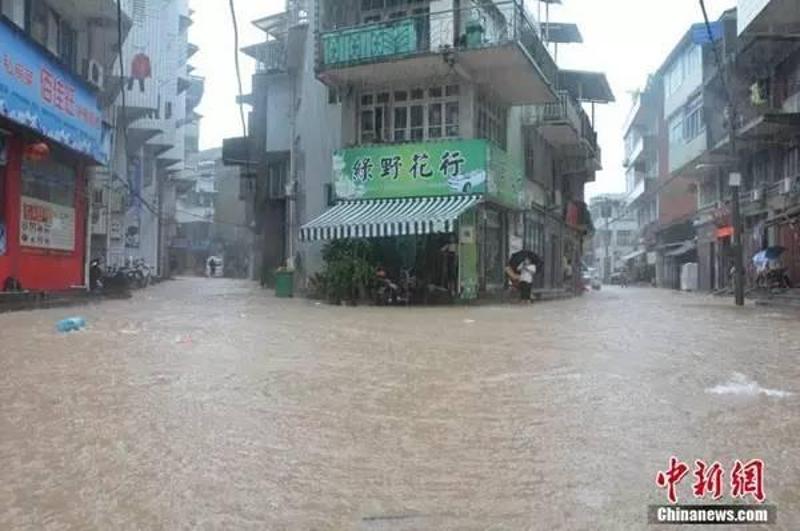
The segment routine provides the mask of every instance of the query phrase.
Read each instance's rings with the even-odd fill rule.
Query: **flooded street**
[[[91,306],[0,315],[0,529],[549,529],[637,529],[647,527],[647,504],[667,503],[654,478],[674,454],[686,462],[762,458],[766,464],[766,497],[778,509],[777,529],[800,529],[800,315],[749,306],[737,311],[730,301],[658,290],[608,288],[576,299],[532,305],[430,308],[330,307],[301,299],[280,300],[246,282],[181,278],[135,294],[134,299]],[[66,335],[55,332],[55,322],[70,315],[86,316],[87,330]],[[691,473],[679,487],[680,500],[691,503]]]

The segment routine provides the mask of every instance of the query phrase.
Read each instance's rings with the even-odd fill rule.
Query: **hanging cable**
[[[237,17],[236,14],[234,0],[229,0],[229,4],[234,36],[234,62],[238,88],[238,93],[239,99],[238,103],[243,137],[247,137],[247,127],[245,118],[243,98],[243,87],[242,80],[239,57],[239,38]]]
[[[234,0],[229,0],[229,6],[234,37],[234,61],[238,90],[238,103],[242,132],[242,138],[245,143],[245,152],[244,175],[240,175],[240,179],[251,179],[250,167],[251,157],[251,143],[248,137],[248,130],[245,117],[243,97],[243,87],[239,57],[239,40],[238,23],[236,13]]]

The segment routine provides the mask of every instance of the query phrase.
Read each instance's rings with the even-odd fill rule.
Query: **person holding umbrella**
[[[540,266],[541,267],[541,260],[537,254],[531,251],[525,250],[521,250],[512,254],[505,269],[505,272],[508,283],[514,288],[520,289],[520,297],[524,300],[522,292],[523,287],[521,284],[522,280],[522,265],[526,267],[525,279],[528,285],[524,287],[527,291],[527,299],[530,300],[530,290],[532,287],[533,277]]]
[[[531,290],[534,276],[537,270],[535,265],[532,261],[530,257],[525,257],[525,258],[518,268],[519,274],[519,282],[520,300],[524,303],[531,303]]]

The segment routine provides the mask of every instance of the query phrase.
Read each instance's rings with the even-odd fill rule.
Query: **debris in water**
[[[742,373],[734,372],[730,382],[716,386],[706,390],[707,393],[716,394],[729,394],[749,396],[755,396],[762,394],[769,397],[780,398],[784,398],[792,395],[793,393],[781,390],[763,388],[755,380],[750,380]]]
[[[192,339],[190,336],[186,335],[187,336],[177,336],[175,342],[177,344],[190,344],[192,343]]]
[[[57,324],[57,330],[60,332],[65,333],[73,331],[78,331],[86,326],[86,320],[82,317],[72,317],[61,320]]]

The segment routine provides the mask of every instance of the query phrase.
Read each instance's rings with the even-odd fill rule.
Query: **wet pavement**
[[[728,465],[735,459],[761,458],[766,462],[766,500],[779,508],[776,529],[800,529],[800,315],[750,306],[739,310],[721,299],[642,288],[607,288],[576,299],[521,306],[422,308],[333,307],[299,299],[279,300],[245,282],[182,278],[136,293],[134,299],[91,306],[0,315],[0,529],[549,529],[637,529],[646,527],[647,505],[667,502],[654,480],[673,454],[690,463],[699,458]],[[54,332],[57,319],[76,314],[87,317],[88,329],[67,335]],[[680,500],[692,502],[690,474],[679,486]]]

